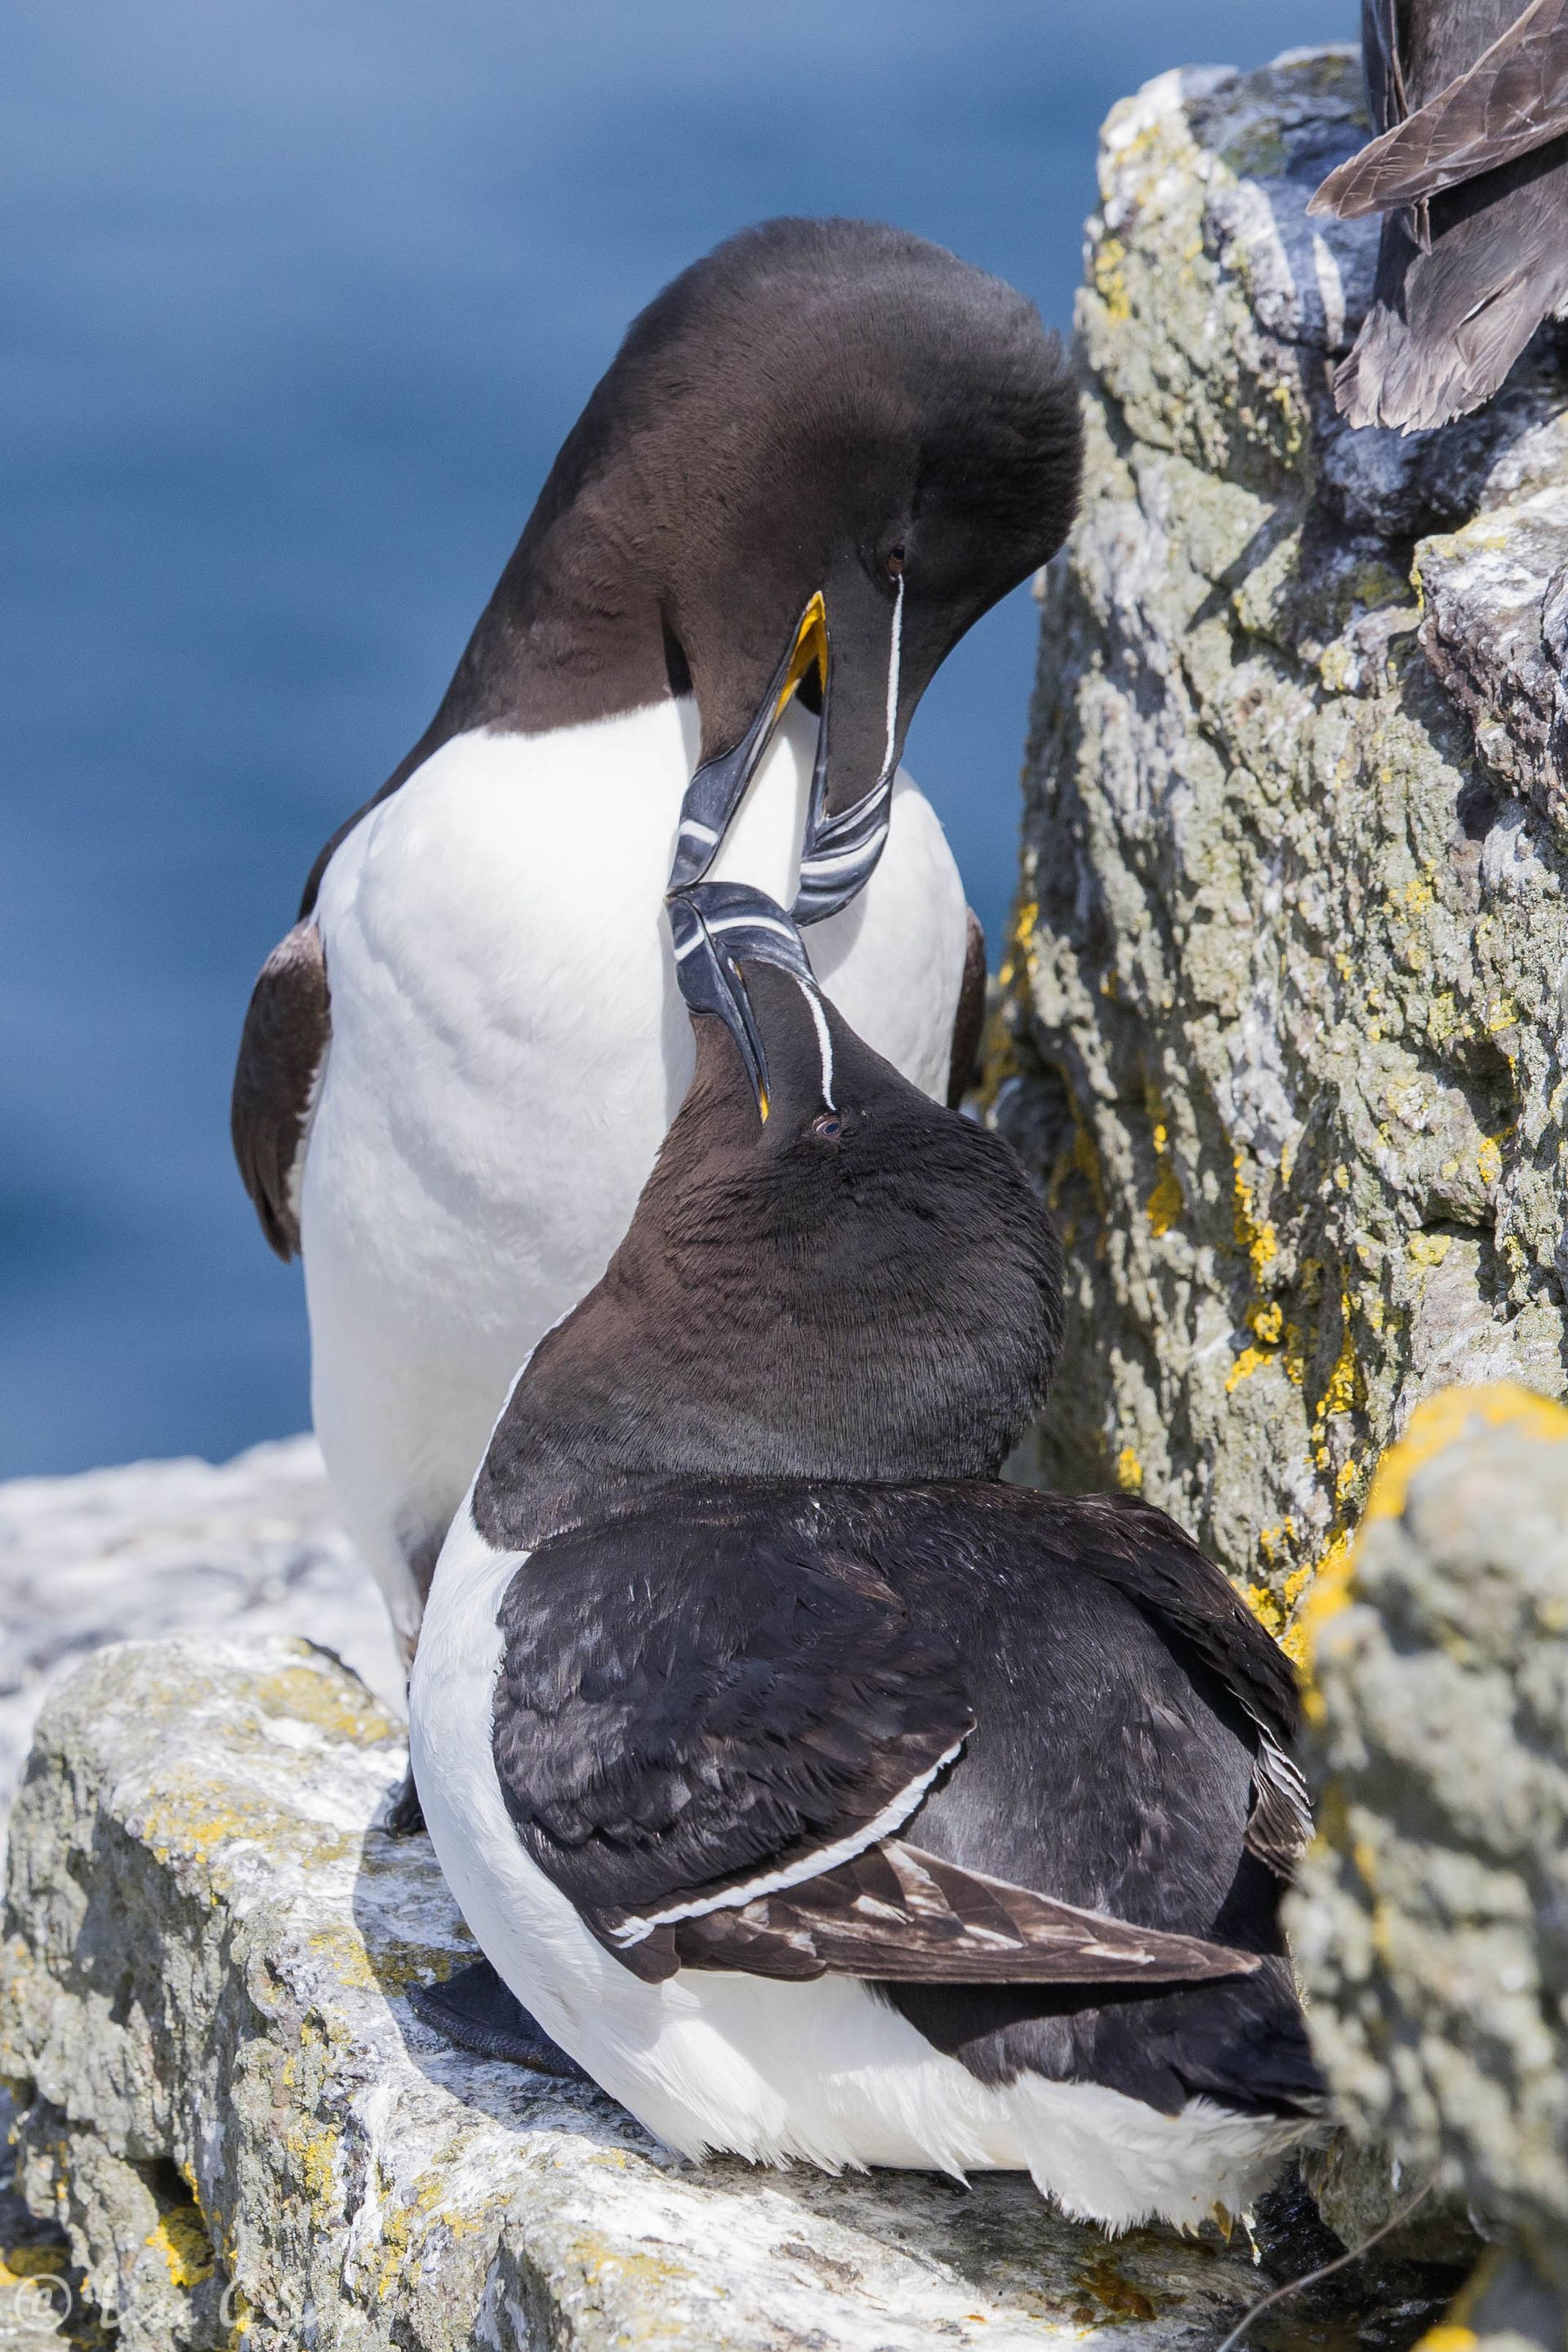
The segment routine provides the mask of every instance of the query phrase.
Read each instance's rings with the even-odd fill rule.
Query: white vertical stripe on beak
[[[885,784],[890,778],[894,770],[901,650],[901,625],[906,576],[900,572],[898,578],[892,623],[887,698],[885,757],[881,781]]]
[[[834,1067],[834,1059],[831,1035],[825,1012],[819,998],[814,991],[803,988],[802,992],[809,1007],[816,1032],[822,1072],[822,1094],[825,1106],[831,1110],[837,1109],[832,1092]]]

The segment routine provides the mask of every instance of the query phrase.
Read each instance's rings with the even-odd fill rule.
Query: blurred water
[[[8,525],[0,646],[7,675],[0,965],[0,1472],[56,1469],[189,1449],[216,1457],[308,1418],[300,1286],[267,1254],[227,1157],[226,1098],[237,1028],[255,967],[284,928],[320,841],[383,777],[427,719],[557,446],[634,310],[684,262],[742,223],[780,211],[867,213],[903,223],[1015,280],[1054,322],[1068,320],[1098,124],[1112,99],[1174,62],[1258,62],[1288,44],[1352,37],[1355,0],[1103,0],[1092,9],[1024,0],[784,0],[766,9],[723,0],[584,0],[566,10],[501,0],[12,0],[0,85],[0,506]],[[1031,666],[1032,609],[1021,592],[959,649],[916,720],[909,761],[937,800],[994,940],[1012,889],[1016,770]]]

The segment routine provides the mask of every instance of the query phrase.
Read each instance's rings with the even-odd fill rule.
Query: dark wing
[[[957,1652],[920,1625],[881,1572],[835,1533],[831,1512],[811,1497],[786,1504],[775,1489],[758,1502],[730,1493],[677,1499],[626,1518],[549,1539],[520,1570],[503,1601],[493,1749],[502,1795],[527,1851],[601,1939],[634,1972],[656,1979],[689,1964],[796,1977],[839,1972],[975,1981],[1118,1973],[1125,1979],[1247,1972],[1248,1957],[1100,1918],[889,1843],[974,1727]]]
[[[1381,135],[1327,176],[1309,205],[1310,212],[1350,217],[1421,204],[1437,193],[1501,166],[1568,130],[1568,0],[1534,0],[1473,66],[1415,111],[1373,110],[1388,124]],[[1368,93],[1375,91],[1373,55],[1373,9],[1367,9]],[[1390,21],[1384,49],[1395,77],[1398,69]],[[1391,0],[1380,0],[1376,15],[1392,16]]]
[[[1131,1498],[1081,1498],[1085,1536],[1079,1555],[1083,1567],[1117,1589],[1166,1627],[1215,1675],[1253,1727],[1258,1741],[1253,1767],[1254,1804],[1244,1838],[1248,1849],[1279,1875],[1289,1876],[1311,1834],[1310,1803],[1306,1785],[1289,1753],[1301,1727],[1300,1696],[1292,1664],[1215,1567],[1164,1513]]]
[[[231,1129],[237,1161],[269,1244],[285,1261],[299,1250],[297,1171],[315,1084],[331,1034],[330,1000],[323,948],[314,921],[299,923],[268,956],[255,986],[245,1020],[232,1094]]]
[[[959,1108],[966,1092],[976,1083],[981,1043],[985,1023],[987,987],[986,947],[983,927],[972,909],[967,912],[966,950],[952,1045],[947,1100],[949,1108]]]

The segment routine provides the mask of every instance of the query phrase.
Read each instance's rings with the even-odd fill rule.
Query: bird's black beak
[[[820,994],[795,925],[776,903],[761,891],[742,885],[721,882],[699,884],[670,898],[669,908],[678,978],[689,1011],[717,1015],[733,1037],[752,1082],[763,1123],[769,1117],[769,1083],[766,1054],[740,965],[768,963],[784,971],[802,988],[813,1008],[820,1010]]]
[[[788,703],[804,679],[816,668],[826,710],[829,668],[829,647],[824,599],[819,590],[811,596],[799,619],[792,641],[743,736],[732,749],[704,762],[694,774],[684,799],[668,888],[671,893],[689,888],[706,874]],[[826,730],[824,727],[817,761],[822,764]]]
[[[822,592],[814,593],[798,620],[792,642],[741,741],[700,767],[685,796],[669,887],[671,895],[688,889],[706,875],[791,697],[815,669],[821,692],[819,732],[793,920],[805,926],[836,912],[856,896],[874,868],[887,836],[893,779],[900,740],[900,681],[904,586],[900,578],[891,603],[884,594],[836,596],[832,621]]]

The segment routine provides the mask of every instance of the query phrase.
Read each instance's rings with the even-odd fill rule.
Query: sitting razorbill
[[[1051,1223],[1006,1145],[928,1097],[864,1045],[818,990],[789,920],[755,890],[705,883],[676,904],[676,955],[697,1034],[695,1077],[605,1278],[537,1348],[515,1386],[438,1562],[411,1685],[413,1765],[437,1853],[468,1923],[512,1997],[525,2060],[544,2032],[671,2147],[838,2167],[1026,2168],[1067,2211],[1115,2227],[1245,2210],[1310,2125],[1321,2093],[1278,1924],[1279,1893],[1307,1831],[1292,1668],[1220,1574],[1161,1512],[1127,1497],[1058,1497],[999,1484],[997,1468],[1046,1391],[1060,1339],[1061,1257]]]
[[[898,763],[910,719],[941,660],[974,620],[1058,547],[1070,518],[1080,465],[1078,401],[1059,350],[1022,296],[916,237],[860,222],[779,221],[736,237],[678,278],[638,319],[567,441],[431,726],[380,793],[321,852],[297,924],[265,966],[247,1018],[233,1098],[236,1152],[267,1234],[281,1255],[302,1251],[311,1332],[313,1416],[337,1498],[411,1655],[434,1559],[522,1356],[605,1269],[691,1073],[691,1041],[674,972],[664,893],[712,869],[761,883],[814,924],[814,961],[861,1031],[921,1088],[940,1097],[968,1076],[984,1000],[984,954],[939,822]]]

